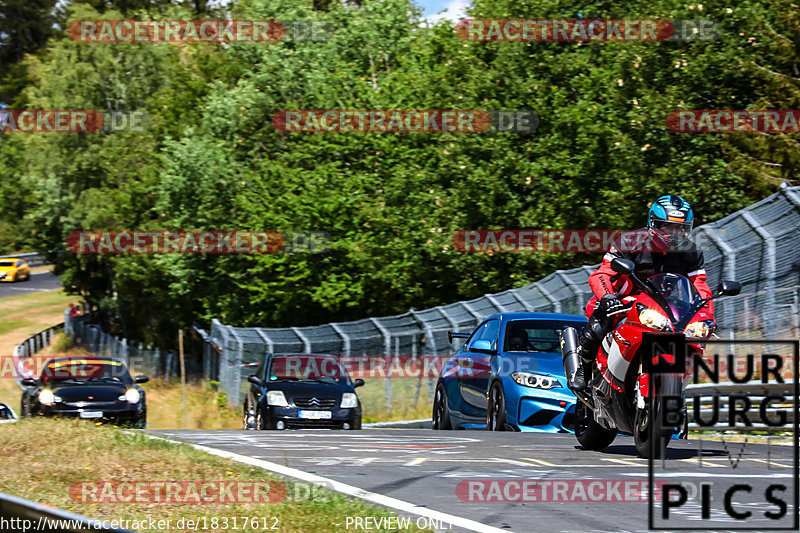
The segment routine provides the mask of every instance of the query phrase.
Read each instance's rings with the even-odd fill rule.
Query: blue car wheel
[[[443,384],[439,383],[436,390],[433,406],[432,421],[432,430],[450,430],[452,427],[446,393]]]

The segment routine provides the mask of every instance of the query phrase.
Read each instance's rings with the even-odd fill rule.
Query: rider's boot
[[[579,335],[574,328],[567,328],[563,334],[562,351],[564,358],[564,367],[569,388],[575,392],[581,392],[587,388],[587,370],[591,368],[587,363],[586,350],[591,348],[584,339],[585,335],[585,330]]]
[[[577,392],[581,392],[587,388],[592,366],[604,335],[603,322],[596,317],[590,316],[588,325],[583,328],[579,337],[579,346],[577,352],[580,358],[580,364],[578,364],[576,370],[572,376],[567,376],[570,382],[568,387]]]

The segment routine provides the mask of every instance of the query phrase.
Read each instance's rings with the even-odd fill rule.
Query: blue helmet
[[[690,204],[679,196],[671,195],[665,195],[658,198],[651,206],[648,213],[648,228],[665,233],[670,237],[669,247],[675,248],[685,243],[688,239],[692,229],[694,220],[693,211]]]

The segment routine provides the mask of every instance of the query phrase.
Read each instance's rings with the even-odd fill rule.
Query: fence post
[[[426,341],[423,348],[422,353],[423,359],[426,355],[425,352],[434,357],[438,355],[438,351],[434,335],[429,323],[423,320],[415,310],[411,309],[410,313],[421,327]],[[426,367],[423,361],[422,370],[420,374],[420,379],[417,386],[417,399],[415,399],[415,406],[419,396],[422,377]],[[429,395],[432,395],[434,386],[433,383],[434,377],[427,376],[428,389]]]
[[[722,279],[736,280],[736,251],[722,236],[717,229],[707,226],[700,226],[695,232],[696,234],[700,232],[706,235],[719,247],[722,252],[723,262],[723,272]],[[735,299],[724,299],[724,323],[730,328],[729,337],[733,340],[736,329],[735,314],[735,307],[736,303]],[[749,315],[748,310],[745,310],[745,321],[749,320]],[[731,353],[734,353],[734,348],[732,344],[730,347]]]
[[[241,368],[243,356],[243,341],[233,328],[229,327],[230,332],[236,340],[237,344],[237,349],[234,361],[229,361],[229,366],[228,371],[232,374],[230,379],[229,390],[226,391],[229,406],[235,407],[239,405],[239,398],[241,386]]]
[[[771,317],[775,312],[775,282],[777,265],[776,264],[776,244],[775,239],[755,217],[750,211],[744,210],[741,215],[742,219],[757,233],[764,243],[766,247],[766,264],[761,273],[765,279],[765,304],[763,307],[762,319],[767,327],[767,336],[774,339],[775,333],[775,324]]]
[[[384,339],[384,354],[391,367],[391,339],[390,332],[375,318],[370,318],[370,320],[381,333]],[[386,381],[385,396],[386,394],[385,403],[387,411],[391,411],[391,380],[387,375]]]
[[[569,276],[562,270],[557,270],[556,273],[564,282],[568,286],[575,296],[575,299],[577,310],[581,310],[585,306],[585,302],[582,306],[583,302],[581,298],[587,291],[580,288],[580,286],[569,278]],[[590,287],[588,291],[590,294],[591,292]],[[588,288],[588,284],[585,286]]]
[[[349,356],[350,354],[351,345],[349,335],[345,334],[343,330],[338,323],[330,323],[332,328],[341,338],[343,342],[343,354],[341,355]]]
[[[550,301],[553,307],[553,312],[557,313],[561,313],[561,305],[560,301],[553,297],[551,293],[544,288],[542,284],[543,279],[542,281],[538,281],[533,284],[545,297],[549,301]],[[550,277],[552,276],[546,276],[545,280]]]
[[[527,300],[523,299],[519,292],[520,289],[510,289],[509,291],[514,297],[516,299],[521,303],[526,312],[530,312],[534,309]]]
[[[255,328],[257,333],[265,342],[267,346],[268,353],[274,353],[274,344],[270,337],[263,330],[263,328]]]
[[[312,349],[311,344],[309,340],[302,332],[299,328],[295,327],[290,328],[303,343],[304,347],[304,351],[309,354],[312,353]]]

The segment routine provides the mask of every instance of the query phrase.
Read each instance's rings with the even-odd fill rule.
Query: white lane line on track
[[[628,460],[616,458],[612,458],[603,457],[601,460],[623,465],[627,466],[644,467],[648,467],[647,462],[640,462],[638,463],[631,460]]]
[[[468,519],[433,510],[394,498],[371,492],[327,478],[264,460],[256,459],[232,452],[217,449],[184,441],[180,441],[152,435],[146,435],[150,438],[167,441],[176,444],[187,444],[198,450],[214,455],[258,467],[283,475],[316,484],[359,499],[398,511],[428,518],[479,533],[513,533],[509,530],[497,528]]]
[[[29,288],[8,287],[9,290],[23,291],[28,292],[47,292],[56,289],[30,288]]]

